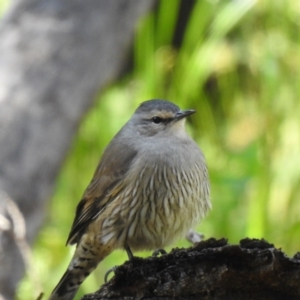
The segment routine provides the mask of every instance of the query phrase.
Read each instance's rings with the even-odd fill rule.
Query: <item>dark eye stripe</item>
[[[172,118],[163,118],[159,117],[161,121],[160,123],[161,125],[161,123],[166,124],[172,121],[174,119]],[[153,117],[149,119],[143,119],[143,121],[149,123],[147,122],[151,122],[155,123],[153,121]],[[159,124],[158,122],[157,124]]]

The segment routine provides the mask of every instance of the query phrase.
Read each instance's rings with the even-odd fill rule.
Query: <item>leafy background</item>
[[[291,255],[300,250],[300,103],[300,42],[300,4],[298,0],[231,0],[176,1],[160,0],[156,11],[144,16],[136,27],[132,53],[124,76],[96,97],[94,106],[83,119],[68,156],[57,179],[56,189],[48,208],[47,218],[33,249],[33,266],[21,284],[18,293],[18,299],[32,299],[37,285],[48,295],[63,273],[74,251],[73,247],[65,247],[65,242],[73,219],[76,206],[93,173],[103,150],[114,135],[129,118],[141,101],[153,98],[169,99],[183,108],[195,108],[198,112],[189,119],[188,130],[204,151],[210,171],[213,210],[197,229],[208,237],[227,237],[230,243],[236,243],[244,237],[264,238]],[[78,300],[83,294],[96,290],[103,281],[104,274],[111,266],[122,264],[127,258],[123,251],[114,251],[85,282],[77,295]],[[173,246],[184,247],[190,246],[187,241],[182,240]],[[8,1],[0,0],[0,7],[3,11]],[[146,256],[150,253],[137,253]]]

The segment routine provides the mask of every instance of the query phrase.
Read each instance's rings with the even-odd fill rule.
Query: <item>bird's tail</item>
[[[49,298],[49,300],[71,300],[74,298],[77,291],[80,285],[80,283],[75,273],[73,272],[74,270],[68,268],[59,282],[51,294]]]
[[[72,300],[74,297],[80,285],[91,272],[97,267],[98,263],[104,259],[109,253],[106,252],[101,255],[97,254],[92,251],[87,250],[87,248],[79,244],[69,265],[68,268],[48,299],[51,300]]]

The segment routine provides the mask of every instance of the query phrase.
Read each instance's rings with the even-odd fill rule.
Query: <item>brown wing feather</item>
[[[78,242],[88,226],[99,214],[106,205],[109,200],[106,196],[122,179],[125,175],[136,155],[137,151],[119,142],[115,144],[116,138],[115,138],[106,149],[98,166],[91,182],[87,188],[76,210],[76,214],[69,236],[67,240],[67,244],[73,244]]]

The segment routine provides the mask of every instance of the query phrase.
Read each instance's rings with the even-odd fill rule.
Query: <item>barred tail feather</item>
[[[100,252],[95,252],[82,243],[80,243],[77,247],[73,257],[69,265],[67,270],[53,291],[48,300],[72,300],[81,284],[97,266],[111,251],[112,249],[102,248]]]
[[[49,300],[71,300],[74,298],[77,291],[79,287],[81,282],[78,282],[77,279],[76,275],[71,271],[75,270],[67,270],[53,291],[50,297],[49,296]]]

